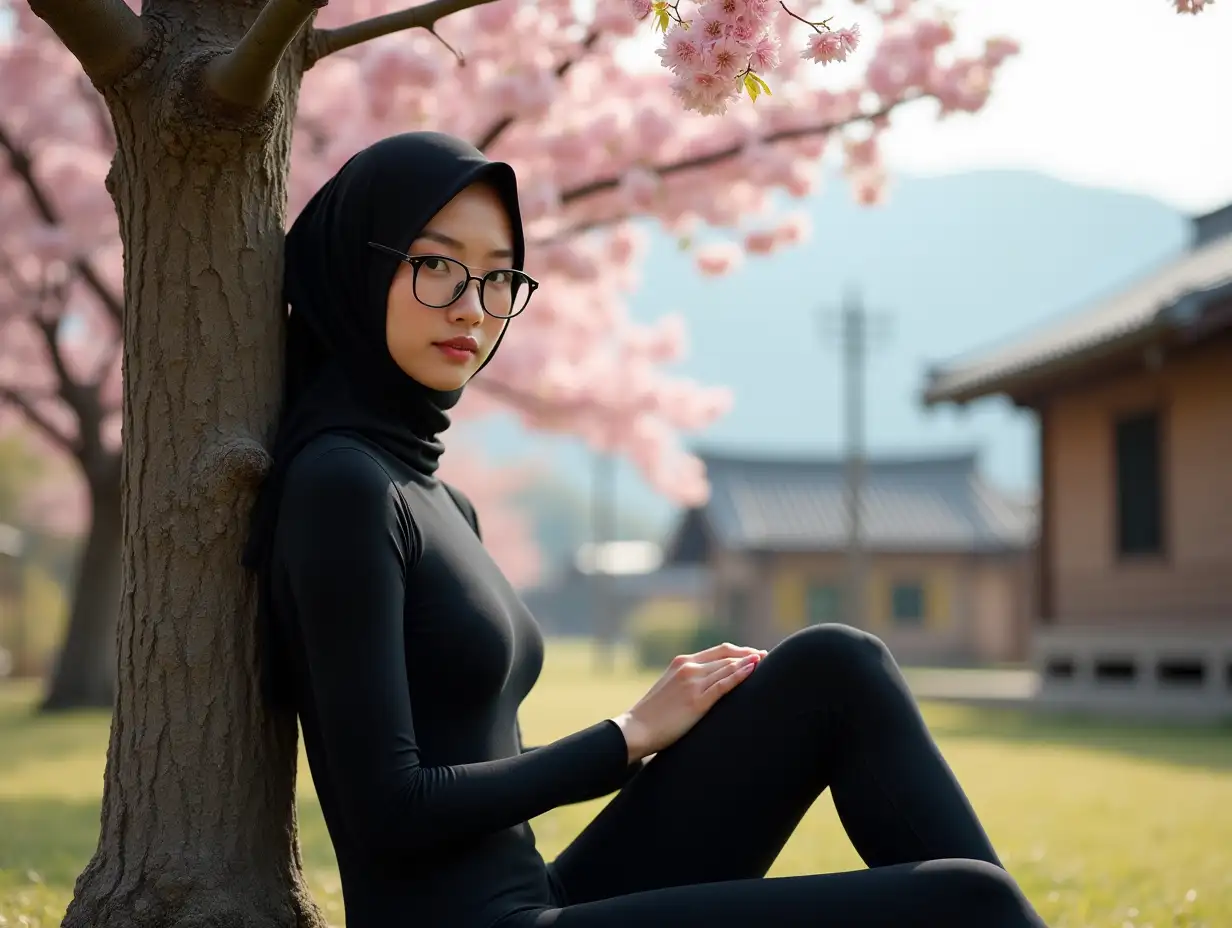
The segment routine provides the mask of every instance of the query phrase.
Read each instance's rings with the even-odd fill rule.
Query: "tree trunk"
[[[255,587],[239,563],[253,492],[269,461],[261,443],[273,432],[281,379],[282,247],[291,126],[303,63],[302,44],[287,53],[272,102],[258,120],[239,125],[206,106],[199,91],[201,68],[212,55],[235,42],[256,16],[260,3],[157,0],[144,6],[158,45],[142,69],[105,95],[116,126],[118,151],[107,182],[118,208],[125,258],[121,596],[119,600],[117,686],[103,793],[100,845],[79,879],[63,925],[67,928],[276,928],[325,924],[302,883],[295,822],[296,725],[293,718],[265,711],[257,673]]]
[[[60,651],[49,688],[41,707],[43,712],[79,708],[111,708],[114,702],[116,641],[116,618],[120,595],[121,529],[119,462],[112,457],[90,477],[91,522],[83,552],[79,560],[66,636]]]

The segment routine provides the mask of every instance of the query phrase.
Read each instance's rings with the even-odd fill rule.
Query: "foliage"
[[[646,670],[661,669],[677,655],[696,652],[728,640],[731,633],[716,623],[704,621],[674,626],[644,623],[631,631],[631,643],[635,654],[636,666]]]

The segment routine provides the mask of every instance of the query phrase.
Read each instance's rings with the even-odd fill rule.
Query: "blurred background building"
[[[1194,218],[1190,248],[1103,301],[991,351],[933,371],[924,392],[926,403],[964,403],[995,395],[1007,397],[1039,418],[1040,522],[1033,657],[1043,681],[1042,698],[1069,706],[1167,712],[1232,713],[1232,205]]]

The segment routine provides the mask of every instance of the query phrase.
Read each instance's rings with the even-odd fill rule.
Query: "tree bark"
[[[125,258],[123,435],[120,505],[122,539],[115,697],[96,854],[79,877],[63,925],[67,928],[303,928],[325,924],[302,883],[295,819],[296,728],[294,718],[266,711],[259,686],[254,585],[239,563],[255,488],[269,460],[261,444],[273,433],[281,380],[282,250],[291,127],[303,64],[305,37],[301,35],[279,68],[270,102],[256,116],[224,111],[205,94],[202,73],[211,59],[234,45],[257,15],[260,3],[151,0],[142,15],[151,36],[145,63],[121,82],[102,88],[116,127],[117,153],[107,182],[117,205]]]
[[[113,455],[96,473],[87,475],[90,490],[91,522],[84,548],[79,560],[67,630],[48,689],[41,706],[43,712],[81,708],[112,708],[115,694],[116,620],[120,594],[121,538],[121,517],[118,455]]]

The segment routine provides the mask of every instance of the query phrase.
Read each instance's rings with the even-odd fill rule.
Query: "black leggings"
[[[558,906],[521,912],[500,922],[499,928],[830,928],[1042,928],[1044,924],[1001,865],[973,810],[930,735],[895,662],[878,638],[844,626],[828,625],[802,629],[776,646],[749,678],[723,699],[681,740],[651,760],[549,867],[556,884]],[[869,869],[849,873],[763,878],[806,810],[828,786],[846,832]]]

